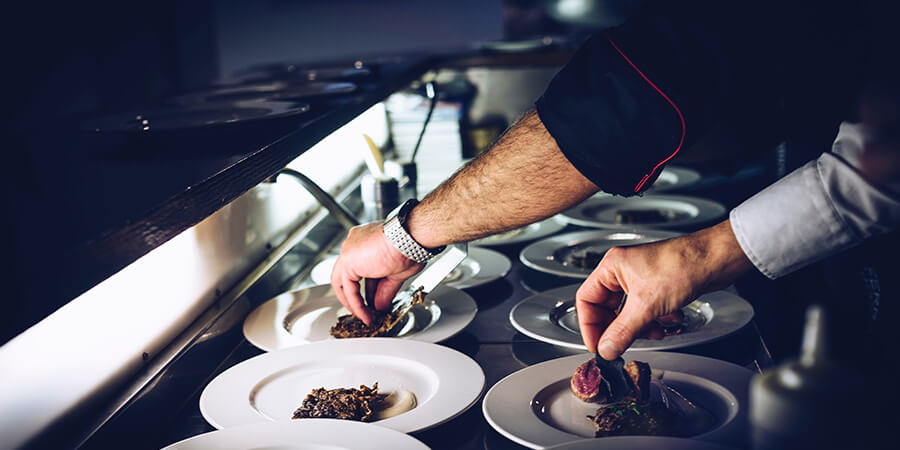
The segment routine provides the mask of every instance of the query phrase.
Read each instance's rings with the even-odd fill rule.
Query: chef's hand
[[[656,319],[663,322],[671,320],[680,308],[704,293],[727,287],[742,273],[753,266],[741,249],[731,229],[730,222],[726,220],[720,224],[692,234],[665,241],[638,246],[611,248],[576,293],[576,309],[583,340],[589,351],[597,350],[602,357],[609,360],[616,358],[640,336],[659,338],[663,336]],[[619,314],[615,314],[624,293],[628,296]]]
[[[365,306],[359,290],[361,279],[366,279],[366,298],[373,299],[375,308],[381,310],[388,309],[404,281],[421,270],[424,265],[416,263],[399,252],[384,236],[381,222],[373,222],[352,228],[342,246],[341,251],[331,273],[331,284],[340,302],[358,318],[370,325],[373,318],[370,310]]]

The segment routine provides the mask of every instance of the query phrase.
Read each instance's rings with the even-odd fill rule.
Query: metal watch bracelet
[[[395,248],[408,258],[418,263],[424,263],[440,253],[445,248],[429,249],[422,246],[412,238],[405,228],[406,217],[414,206],[417,204],[417,200],[411,199],[401,205],[390,214],[383,224],[383,231],[386,238]]]

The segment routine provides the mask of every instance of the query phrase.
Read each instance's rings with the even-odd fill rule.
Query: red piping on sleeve
[[[674,102],[646,76],[636,66],[615,43],[607,33],[603,33],[615,50],[621,55],[630,66],[674,108],[681,122],[682,130],[682,136],[675,150],[667,157],[654,166],[651,171],[642,178],[634,188],[635,193],[639,192],[648,179],[662,166],[676,155],[684,143],[686,132],[685,120],[680,110]]]

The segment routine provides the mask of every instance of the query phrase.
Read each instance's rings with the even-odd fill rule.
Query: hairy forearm
[[[733,231],[729,220],[726,220],[712,227],[701,230],[685,237],[690,244],[691,250],[688,254],[688,261],[693,261],[706,268],[706,273],[703,273],[702,284],[697,288],[703,293],[723,289],[729,286],[743,273],[753,268],[753,264],[747,257],[740,246]]]
[[[596,192],[598,188],[573,167],[561,152],[553,138],[541,123],[537,114],[532,110],[512,126],[491,149],[465,166],[426,197],[411,213],[408,224],[410,234],[425,247],[432,247],[480,238],[494,233],[509,230],[546,218],[579,202]]]

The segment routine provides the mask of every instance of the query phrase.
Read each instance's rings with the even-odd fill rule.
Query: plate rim
[[[644,450],[648,448],[669,448],[666,444],[671,444],[677,442],[685,445],[678,448],[689,448],[692,450],[736,450],[735,448],[708,441],[700,441],[695,439],[666,436],[641,436],[641,440],[648,441],[636,446],[628,446],[627,442],[632,440],[633,437],[625,436],[604,437],[604,440],[613,441],[611,444],[617,447],[619,443],[626,442],[624,449],[639,449]],[[583,438],[583,439],[560,444],[549,447],[545,450],[572,450],[585,448],[590,449],[596,448],[596,438]],[[648,447],[647,444],[654,444]]]
[[[251,97],[244,101],[279,101],[283,102],[300,101],[326,96],[340,95],[353,93],[358,90],[358,84],[348,81],[312,81],[300,83],[278,80],[270,80],[265,82],[216,87],[211,89],[189,92],[171,97],[167,100],[168,104],[184,106],[194,106],[213,105],[230,102],[226,100],[218,100],[214,97],[243,92],[253,93],[254,89],[258,91],[259,97]],[[310,88],[310,86],[320,89],[318,91],[301,95],[284,96],[284,93],[303,88]],[[270,90],[264,88],[274,85],[278,85]]]
[[[322,445],[352,445],[357,442],[334,443],[335,436],[340,439],[344,436],[370,436],[374,433],[377,439],[389,438],[391,448],[397,448],[406,450],[429,449],[424,443],[412,436],[384,427],[380,427],[373,424],[346,420],[324,419],[302,419],[289,422],[263,422],[220,429],[191,436],[165,446],[160,450],[176,450],[186,448],[210,448],[211,443],[205,441],[212,439],[227,440],[232,436],[263,435],[285,444],[295,444],[297,438],[312,439],[311,444]],[[326,433],[330,440],[326,442],[320,439],[320,433]],[[345,434],[340,432],[342,427],[349,433]],[[233,448],[226,446],[217,446],[216,448]],[[283,445],[281,444],[259,444],[263,445]],[[331,428],[337,428],[336,432]]]
[[[661,193],[679,189],[695,184],[702,179],[702,173],[695,169],[689,167],[676,165],[668,166],[663,168],[663,173],[670,171],[676,174],[678,181],[674,184],[662,187],[655,188],[652,186],[646,190],[646,194],[657,193]],[[682,179],[688,180],[683,182]]]
[[[559,216],[569,224],[590,228],[598,228],[616,230],[658,229],[663,230],[688,228],[709,223],[725,216],[728,210],[722,203],[712,200],[695,196],[664,194],[639,197],[622,197],[609,195],[590,197],[584,201],[560,213]],[[601,222],[585,217],[582,211],[586,208],[608,204],[618,204],[627,202],[652,201],[668,201],[686,203],[697,208],[699,212],[697,216],[679,221],[674,221],[657,224],[621,224]]]
[[[440,371],[434,369],[462,368],[468,373],[466,377],[454,376],[453,389],[446,389],[446,384],[439,381],[438,388],[433,397],[409,412],[371,423],[405,433],[420,432],[443,424],[461,415],[478,402],[485,390],[485,374],[479,364],[470,357],[454,349],[431,343],[390,338],[352,338],[348,339],[324,341],[302,346],[298,346],[261,354],[243,361],[225,370],[206,385],[200,395],[199,406],[202,417],[214,428],[220,429],[253,423],[278,422],[289,422],[293,419],[269,421],[252,410],[251,406],[242,404],[251,410],[237,411],[237,408],[230,408],[227,414],[244,416],[240,420],[254,419],[254,421],[241,423],[231,423],[235,417],[222,421],[222,417],[209,411],[210,398],[216,398],[220,395],[219,391],[239,391],[232,396],[249,399],[248,393],[263,379],[289,366],[303,361],[303,354],[323,354],[334,355],[342,350],[331,347],[349,347],[345,354],[383,355],[394,358],[398,357],[424,364],[421,360],[430,355],[429,366],[440,377]],[[442,400],[457,400],[449,412],[435,421],[409,419],[434,412],[424,408],[438,397]],[[256,372],[257,366],[271,365],[273,370]],[[222,386],[232,382],[239,386],[226,389]],[[249,380],[248,375],[258,375]]]
[[[480,271],[471,278],[444,283],[449,286],[459,289],[466,289],[484,285],[504,277],[508,274],[512,267],[512,263],[508,257],[502,253],[494,250],[473,245],[469,247],[467,257],[470,257],[478,263],[481,268],[486,267],[495,269],[484,274]]]
[[[172,132],[181,130],[204,129],[240,125],[265,120],[273,120],[302,114],[310,111],[310,104],[302,101],[276,100],[242,100],[238,101],[210,103],[187,105],[165,105],[142,109],[109,114],[85,119],[80,126],[83,131],[94,133],[124,133],[151,134],[155,132]],[[174,126],[151,126],[150,130],[129,129],[123,128],[121,125],[127,116],[141,116],[161,111],[169,113],[189,112],[193,110],[220,109],[229,109],[240,109],[265,108],[271,111],[266,115],[233,121],[221,121],[196,125]]]
[[[728,436],[746,430],[748,413],[749,385],[753,372],[748,369],[729,362],[702,356],[672,352],[655,352],[635,353],[628,351],[623,354],[625,360],[636,359],[650,363],[651,367],[683,373],[706,379],[720,385],[731,393],[738,402],[736,415],[733,419],[716,430],[701,434],[691,439],[727,444],[731,443]],[[572,373],[578,365],[591,357],[586,353],[557,358],[525,367],[505,377],[496,383],[486,392],[482,401],[482,412],[486,420],[492,428],[505,437],[521,445],[531,448],[540,449],[584,439],[584,437],[571,434],[548,425],[532,414],[523,414],[533,426],[545,426],[547,430],[555,431],[554,435],[562,439],[564,435],[572,436],[570,440],[548,443],[532,442],[523,437],[517,436],[510,431],[502,427],[492,413],[489,403],[497,401],[498,392],[508,387],[511,381],[521,377],[530,381],[538,378],[535,373],[560,371],[560,375]],[[518,386],[518,391],[528,391],[522,398],[527,398],[529,408],[534,395],[549,384],[538,386],[528,384],[524,387]],[[669,366],[677,362],[682,359],[684,365],[675,370]],[[626,436],[637,441],[644,436]],[[707,373],[698,373],[707,368],[712,369]],[[743,380],[728,378],[730,375]],[[563,372],[563,368],[568,368],[572,369]]]
[[[460,289],[440,284],[433,292],[434,300],[440,307],[443,302],[441,318],[447,316],[447,312],[457,308],[461,313],[457,315],[458,323],[454,326],[447,322],[436,330],[429,331],[430,327],[422,332],[399,337],[392,337],[388,339],[407,340],[435,343],[449,339],[463,331],[474,319],[478,311],[478,305],[470,295]],[[275,307],[275,320],[271,323],[276,325],[272,333],[278,334],[287,333],[278,326],[293,309],[279,308],[279,302],[293,296],[302,291],[323,291],[317,298],[326,297],[332,290],[330,285],[323,284],[308,287],[295,289],[281,294],[270,299],[253,309],[244,319],[242,326],[243,337],[254,346],[264,351],[269,352],[338,339],[325,339],[313,342],[297,342],[292,345],[284,347],[273,346],[259,336],[257,332],[250,330],[251,324],[255,318]],[[450,304],[457,301],[455,305]]]
[[[740,314],[725,333],[688,340],[670,339],[667,343],[666,338],[659,340],[637,339],[628,351],[637,352],[671,350],[707,344],[723,339],[736,333],[748,325],[755,316],[755,309],[747,300],[732,292],[725,290],[720,290],[701,295],[697,300],[701,300],[725,303],[724,307],[732,306],[740,308]],[[538,341],[562,347],[587,351],[582,341],[565,341],[546,336],[524,326],[516,317],[518,310],[522,307],[542,301],[569,301],[573,298],[580,284],[573,284],[552,289],[529,296],[513,306],[508,316],[511,324],[518,332]],[[685,334],[672,337],[685,336],[698,336],[698,334]],[[715,309],[712,321],[716,320]]]
[[[542,238],[560,231],[565,228],[568,224],[557,214],[546,219],[525,225],[519,228],[527,227],[537,223],[540,230],[531,234],[524,233],[510,238],[492,242],[489,240],[493,235],[471,241],[470,245],[482,247],[496,247],[522,243]]]
[[[542,247],[558,240],[566,240],[571,241],[578,240],[585,236],[601,234],[635,233],[638,234],[656,234],[663,235],[660,240],[670,239],[676,237],[682,236],[686,233],[671,230],[655,229],[623,229],[619,230],[611,229],[595,229],[576,231],[546,237],[530,244],[522,249],[519,254],[519,259],[522,264],[531,269],[557,276],[576,279],[586,279],[590,272],[586,273],[556,269],[549,267],[545,267],[531,259],[540,259],[525,257],[529,253],[535,252]]]

